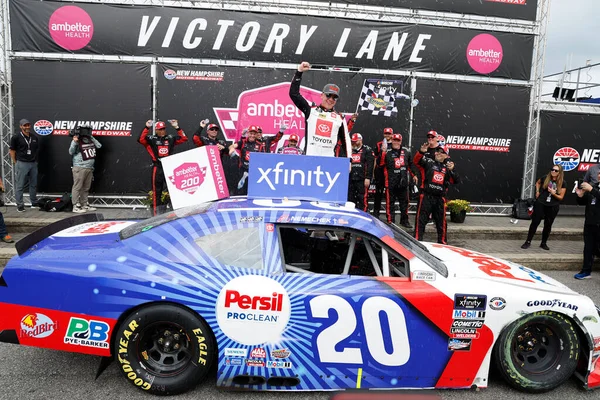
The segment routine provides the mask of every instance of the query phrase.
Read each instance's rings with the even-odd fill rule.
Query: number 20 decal
[[[410,348],[406,323],[404,313],[398,304],[386,297],[370,297],[362,305],[361,318],[365,334],[365,338],[370,355],[377,362],[386,366],[400,366],[406,364],[410,357]],[[321,295],[310,300],[310,310],[313,318],[328,318],[329,310],[337,311],[338,317],[336,322],[319,333],[315,342],[321,363],[363,364],[363,356],[360,348],[344,348],[339,351],[335,347],[354,333],[357,327],[357,320],[354,310],[348,301],[341,297],[333,295]],[[385,313],[389,322],[389,334],[392,346],[391,354],[386,351],[380,313]]]

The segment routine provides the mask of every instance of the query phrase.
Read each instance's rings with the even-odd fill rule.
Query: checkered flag
[[[396,98],[400,96],[406,96],[400,94],[401,88],[395,92],[391,91],[389,86],[380,86],[378,80],[373,80],[367,79],[364,82],[358,104],[358,110],[370,110],[373,115],[389,117],[396,117],[398,113],[398,109],[395,105]]]

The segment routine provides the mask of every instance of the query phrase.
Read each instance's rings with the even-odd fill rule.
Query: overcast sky
[[[587,65],[585,60],[590,60],[591,64],[600,63],[600,12],[600,0],[551,0],[549,21],[547,29],[547,42],[544,75],[562,72],[566,63],[569,70],[567,58],[572,53],[571,69]],[[590,69],[582,70],[580,80],[584,84],[588,82],[600,83],[600,65]],[[600,87],[578,93],[578,97],[590,95],[600,98]],[[545,84],[543,94],[553,90],[554,84]],[[577,81],[577,72],[571,74],[571,81]]]

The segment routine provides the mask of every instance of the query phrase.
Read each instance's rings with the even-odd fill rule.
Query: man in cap
[[[151,178],[152,190],[152,211],[154,216],[162,213],[166,211],[166,205],[163,201],[162,197],[162,193],[167,190],[167,186],[162,165],[160,159],[174,154],[174,146],[187,142],[188,138],[180,127],[177,120],[168,120],[176,131],[176,135],[167,134],[166,125],[162,120],[155,123],[155,133],[151,132],[153,120],[148,120],[145,127],[139,137],[138,142],[145,146],[152,159],[153,166]]]
[[[238,157],[238,154],[236,150],[239,150],[239,159],[238,164],[241,177],[237,185],[238,195],[247,195],[248,189],[248,184],[247,180],[249,167],[250,153],[255,152],[263,152],[263,145],[257,140],[258,130],[258,126],[252,125],[248,127],[246,138],[243,138],[229,146],[229,153],[231,157]]]
[[[283,137],[284,133],[288,126],[284,123],[282,123],[278,132],[274,135],[263,136],[262,128],[258,125],[258,131],[257,140],[263,147],[262,151],[266,153],[270,153],[274,152],[276,148],[279,141]]]
[[[430,214],[435,222],[438,236],[437,243],[447,244],[446,219],[446,186],[450,183],[454,184],[459,183],[459,178],[456,172],[454,172],[454,163],[448,160],[447,154],[444,148],[440,146],[436,148],[433,159],[425,157],[428,147],[428,143],[424,143],[414,158],[414,161],[420,165],[424,171],[424,176],[415,223],[415,239],[422,240],[426,225]]]
[[[290,97],[294,103],[303,113],[305,117],[305,128],[304,151],[306,155],[350,157],[352,152],[348,127],[344,118],[334,108],[339,98],[340,88],[334,84],[328,84],[323,88],[320,104],[310,103],[300,94],[300,87],[302,74],[310,69],[310,63],[302,62],[298,67],[290,86]]]
[[[25,212],[23,197],[24,189],[28,184],[31,204],[31,208],[37,208],[37,188],[38,166],[39,138],[37,134],[31,131],[31,124],[29,120],[25,119],[21,119],[19,123],[20,127],[20,132],[11,137],[9,153],[15,166],[16,184],[16,194],[17,212]]]
[[[367,212],[368,204],[367,198],[369,186],[373,175],[374,159],[373,150],[368,146],[363,144],[363,136],[359,133],[353,133],[351,141],[352,149],[351,166],[348,197],[348,201],[355,203],[357,208]]]
[[[298,145],[299,139],[298,135],[294,134],[291,134],[287,142],[287,145],[277,150],[277,153],[284,154],[291,154],[300,155],[304,154],[302,150]]]
[[[412,228],[408,219],[409,195],[409,185],[413,175],[412,168],[412,157],[409,150],[401,146],[402,144],[402,134],[393,134],[391,138],[391,146],[384,154],[384,170],[386,193],[386,215],[388,224],[394,222],[395,216],[395,202],[398,201],[400,210],[400,224],[407,228]]]
[[[393,130],[390,126],[383,129],[383,140],[377,142],[376,147],[374,150],[375,160],[374,178],[375,182],[375,187],[374,204],[373,215],[377,218],[379,218],[381,207],[381,202],[383,195],[384,188],[386,187],[385,182],[384,170],[385,164],[385,153],[391,145]]]
[[[208,119],[204,119],[206,120],[201,121],[199,127],[193,136],[193,141],[196,147],[200,147],[210,145],[214,145],[218,147],[220,153],[222,158],[228,154],[228,148],[227,143],[223,140],[217,138],[218,134],[220,130],[219,126],[215,124],[208,124]],[[206,129],[206,135],[202,135],[204,129]]]

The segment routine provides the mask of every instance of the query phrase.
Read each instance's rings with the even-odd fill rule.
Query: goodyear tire
[[[497,368],[508,384],[520,390],[532,393],[541,393],[554,389],[571,377],[577,366],[580,348],[575,327],[571,321],[561,314],[550,311],[540,311],[523,317],[506,327],[499,337],[494,350],[494,358]]]
[[[159,395],[170,395],[182,393],[193,388],[204,379],[210,369],[217,352],[214,336],[204,320],[188,309],[170,304],[159,304],[140,309],[128,316],[119,327],[115,334],[114,353],[119,368],[131,383],[142,390]]]

